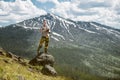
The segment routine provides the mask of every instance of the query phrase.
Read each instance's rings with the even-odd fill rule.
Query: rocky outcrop
[[[31,60],[29,62],[30,65],[37,66],[35,65],[43,66],[42,70],[41,71],[43,74],[56,76],[57,74],[57,73],[53,66],[55,61],[54,57],[52,55],[41,52],[41,53]]]
[[[56,69],[55,71],[54,67],[51,66],[46,64],[42,69],[41,71],[43,74],[56,76],[57,74]]]
[[[0,51],[0,55],[4,55],[3,52]]]
[[[24,59],[19,56],[16,55],[10,52],[8,52],[2,48],[0,48],[0,55],[5,56],[11,58],[12,58],[12,60],[16,61],[23,65],[27,65],[27,64],[24,60]],[[5,62],[7,62],[6,60]]]
[[[0,48],[0,56],[5,56],[12,59],[14,61],[15,61],[20,64],[25,66],[29,66],[31,70],[29,71],[34,71],[38,69],[31,66],[38,66],[36,65],[41,66],[43,66],[43,68],[37,71],[41,71],[43,74],[48,75],[56,76],[57,74],[57,73],[53,66],[54,66],[55,60],[53,56],[52,55],[41,52],[40,54],[36,56],[31,60],[27,63],[24,59],[19,56],[16,55],[10,52],[5,51],[4,49]],[[2,60],[6,63],[8,63],[10,62],[4,59]],[[28,65],[29,62],[30,65]]]
[[[5,55],[4,51],[0,46],[0,55]]]

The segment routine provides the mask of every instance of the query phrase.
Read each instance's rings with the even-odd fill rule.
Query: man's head
[[[46,21],[44,18],[43,23],[44,28],[45,27],[47,22]]]

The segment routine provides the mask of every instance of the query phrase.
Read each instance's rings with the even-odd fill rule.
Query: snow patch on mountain
[[[59,41],[59,39],[53,36],[50,37],[57,41]]]
[[[56,16],[56,20],[57,19],[62,22],[64,22],[64,24],[75,25],[75,23],[67,20],[58,16]]]
[[[115,36],[120,38],[120,33],[114,30],[103,27],[97,25],[93,23],[89,23],[98,30],[105,30],[107,34],[111,34],[115,35]]]
[[[65,40],[64,36],[59,34],[55,32],[52,32],[52,34],[57,36],[60,37]]]
[[[111,29],[105,29],[107,33],[107,34],[111,34],[112,36],[112,34],[119,38],[120,38],[120,34],[115,32]]]
[[[56,21],[53,21],[47,20],[47,23],[50,29],[53,30],[54,26],[55,28]]]
[[[75,40],[69,39],[69,41],[73,42]]]
[[[84,28],[82,28],[79,26],[78,28],[85,31],[89,33],[96,33],[96,32],[88,30]]]
[[[120,38],[120,32],[114,30],[110,30],[116,37]]]
[[[51,29],[53,30],[54,26],[55,28],[55,23],[54,21]]]
[[[30,27],[18,24],[14,25],[13,27],[19,26],[22,27],[26,29],[41,29],[38,27]]]
[[[60,26],[64,28],[70,35],[73,39],[75,37],[71,34],[73,33],[70,33],[69,29],[63,20],[62,22],[61,20],[60,25]]]
[[[51,13],[46,14],[49,16],[47,17],[52,17],[54,19],[58,18],[57,17],[57,16]]]
[[[86,29],[83,30],[90,33],[97,33]]]
[[[93,23],[89,23],[98,30],[102,29],[101,28],[101,27],[98,26]]]

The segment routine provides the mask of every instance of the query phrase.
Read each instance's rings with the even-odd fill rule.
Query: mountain
[[[79,71],[92,74],[98,76],[106,77],[111,78],[119,78],[120,74],[120,44],[119,46],[120,40],[120,30],[112,28],[108,26],[99,23],[93,22],[74,21],[69,19],[66,19],[62,17],[52,14],[48,13],[47,15],[43,15],[31,19],[25,20],[19,23],[14,24],[4,27],[0,28],[0,46],[7,50],[12,52],[20,56],[28,57],[30,58],[37,54],[36,53],[41,33],[40,35],[39,29],[42,25],[43,18],[44,19],[46,19],[51,31],[50,37],[51,36],[49,47],[49,52],[55,56],[57,61],[56,62],[56,66],[60,66],[65,67],[67,66],[67,70],[69,66],[68,74],[70,70],[73,70],[73,73]],[[62,71],[65,68],[61,68],[61,72],[59,73],[64,74]],[[76,73],[76,76],[78,77],[81,75],[78,73]],[[64,75],[68,75],[67,73]]]

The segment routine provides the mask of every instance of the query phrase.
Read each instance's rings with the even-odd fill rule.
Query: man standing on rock
[[[41,29],[40,30],[40,31],[42,34],[39,44],[37,51],[37,55],[38,54],[40,53],[40,49],[41,49],[44,43],[44,52],[47,53],[48,49],[49,38],[50,30],[48,24],[47,26],[47,22],[44,18],[43,23],[43,25]]]

